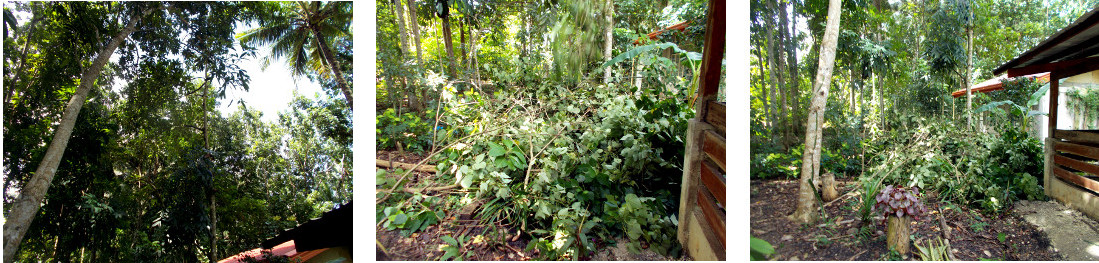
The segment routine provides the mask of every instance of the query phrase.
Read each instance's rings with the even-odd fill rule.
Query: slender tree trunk
[[[971,78],[972,74],[973,42],[973,32],[971,19],[966,19],[969,21],[966,26],[967,42],[967,55],[965,76],[963,76],[962,80],[966,94],[966,105],[967,129],[973,129],[972,110]],[[972,6],[967,5],[969,10],[969,15],[972,16]]]
[[[323,60],[335,77],[338,85],[345,97],[348,103],[348,106],[353,109],[353,97],[352,92],[348,86],[343,76],[342,71],[336,61],[332,51],[327,42],[319,31],[316,25],[310,25],[309,27],[313,34],[315,42],[317,43],[320,48],[323,58]]]
[[[391,0],[393,8],[396,12],[396,17],[398,28],[399,44],[402,54],[409,54],[411,48],[408,44],[406,33],[406,29],[404,19],[404,8],[401,4],[399,0]],[[402,61],[403,64],[403,58]]]
[[[613,21],[614,5],[613,0],[606,0],[604,14],[606,26],[604,30],[605,37],[604,48],[604,60],[608,61],[612,59],[614,23]],[[606,68],[604,71],[604,84],[608,84],[611,82],[612,72],[611,68]]]
[[[449,16],[440,18],[442,21],[442,26],[446,49],[449,60],[449,79],[456,79],[456,69],[454,51],[453,52],[452,35],[449,20]]]
[[[783,35],[782,40],[784,44],[784,50],[786,54],[786,66],[788,69],[787,88],[789,91],[789,107],[792,111],[791,115],[794,120],[800,120],[802,117],[800,111],[800,77],[798,69],[796,33],[797,33],[796,25],[797,21],[796,16],[796,8],[792,1],[786,1],[790,8],[795,11],[793,16],[789,16],[785,3],[780,10],[781,17],[780,21],[782,26]],[[797,131],[797,122],[791,122],[792,126],[790,131]],[[788,19],[792,20],[791,24]]]
[[[211,207],[210,209],[211,219],[210,231],[211,235],[210,244],[211,242],[211,248],[208,256],[211,263],[217,262],[219,258],[217,255],[217,214],[215,197],[216,199],[216,189],[211,188],[209,196]],[[210,151],[209,142],[209,105],[209,81],[205,81],[203,84],[203,95],[204,99],[203,106],[203,113],[204,129],[203,127],[204,146],[205,150]],[[211,163],[213,161],[208,154],[204,156]],[[212,187],[216,184],[210,183]],[[214,180],[212,176],[210,180]]]
[[[480,34],[479,29],[473,28],[470,35],[471,41],[471,56],[470,54],[471,67],[473,70],[474,77],[474,81],[478,87],[481,85],[481,77],[479,73],[479,62],[478,58],[479,50],[479,42]]]
[[[82,74],[77,90],[66,106],[59,124],[43,158],[31,179],[20,190],[19,196],[12,205],[10,211],[7,215],[3,233],[4,239],[4,262],[12,262],[24,235],[38,211],[56,173],[57,169],[68,143],[81,109],[95,81],[113,53],[126,37],[135,30],[136,25],[143,16],[154,10],[149,9],[143,12],[139,17],[131,18],[122,31],[115,35],[107,45],[101,49],[92,63]]]
[[[418,23],[418,16],[417,9],[418,11],[416,0],[407,0],[408,5],[409,9],[409,13],[410,23],[415,43],[417,60],[417,63],[423,65],[422,56],[422,47],[420,35],[420,29]]]
[[[763,72],[765,68],[761,47],[762,44],[757,43],[754,50],[756,54],[757,62],[757,68],[759,72],[756,83],[758,83],[761,90],[762,101],[764,110],[764,117],[766,121],[763,124],[766,131],[771,131],[773,119],[772,112],[769,103],[770,96],[769,91],[773,91],[773,89],[768,89],[767,84],[764,79],[765,76]]]
[[[801,175],[797,207],[794,213],[790,216],[792,220],[805,224],[815,223],[819,218],[818,208],[820,202],[817,196],[817,192],[811,180],[814,176],[814,160],[819,160],[820,149],[812,146],[819,145],[822,135],[821,131],[834,62],[840,23],[840,16],[842,5],[841,0],[829,0],[829,6],[826,27],[820,51],[820,58],[809,111],[806,131],[805,148],[802,159]]]
[[[468,27],[463,21],[459,20],[458,22],[459,40],[459,52],[461,61],[460,61],[459,65],[464,64],[468,65],[468,54],[469,50],[466,36]]]
[[[781,89],[784,83],[781,75],[780,68],[782,68],[776,64],[781,64],[781,58],[776,58],[776,56],[781,56],[775,47],[775,42],[773,36],[773,30],[768,29],[768,59],[767,63],[770,69],[769,71],[771,78],[771,84],[774,91],[779,93],[779,101],[783,104],[779,109],[779,113],[780,119],[778,119],[780,125],[775,125],[778,127],[782,127],[783,130],[780,142],[784,150],[788,149],[790,145],[790,139],[784,135],[789,135],[789,125],[790,119],[785,90]]]

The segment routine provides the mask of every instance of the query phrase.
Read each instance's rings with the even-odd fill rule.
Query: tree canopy
[[[5,4],[4,111],[5,214],[9,216],[17,197],[32,194],[24,186],[32,180],[71,101],[82,100],[55,173],[32,220],[22,223],[9,217],[6,224],[24,224],[26,232],[11,251],[11,259],[22,261],[213,261],[256,247],[264,240],[351,200],[351,113],[349,100],[331,97],[339,92],[337,84],[321,81],[330,96],[311,98],[290,93],[296,98],[279,113],[278,122],[263,122],[260,111],[240,105],[228,112],[218,112],[217,105],[227,103],[226,90],[265,89],[249,85],[252,75],[239,66],[243,62],[262,58],[257,49],[265,45],[240,45],[234,35],[250,24],[278,18],[261,2],[10,2]],[[350,69],[350,37],[332,37],[334,68]],[[102,73],[90,79],[82,79],[97,57],[103,57]],[[325,76],[327,71],[315,66],[303,70],[306,75]],[[90,87],[84,98],[75,97],[82,80]],[[349,14],[334,26],[346,29],[352,21]],[[120,39],[117,48],[108,49],[111,38]],[[5,231],[5,245],[12,242]]]

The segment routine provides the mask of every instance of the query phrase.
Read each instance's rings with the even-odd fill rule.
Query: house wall
[[[1070,90],[1089,88],[1099,88],[1099,70],[1097,70],[1067,78],[1061,79],[1058,98],[1058,119],[1057,121],[1058,129],[1065,130],[1071,130],[1091,127],[1084,125],[1079,125],[1081,121],[1079,109],[1070,109],[1068,106],[1068,98],[1067,94]],[[1038,110],[1047,114],[1038,116],[1035,119],[1039,128],[1039,139],[1043,141],[1049,137],[1048,125],[1049,117],[1049,104],[1050,92],[1041,98],[1038,106]]]

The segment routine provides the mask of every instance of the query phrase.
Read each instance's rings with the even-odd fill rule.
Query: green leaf
[[[629,236],[630,240],[638,240],[643,232],[641,227],[639,223],[638,224],[636,220],[631,220],[631,221],[627,223],[627,235]]]
[[[655,50],[664,49],[669,47],[674,48],[675,52],[681,54],[687,52],[679,48],[676,44],[672,43],[656,43],[658,44],[653,44],[642,46],[637,47],[621,54],[615,57],[601,65],[599,69],[605,68],[611,65],[621,62],[625,60],[636,56],[643,53]],[[692,56],[688,54],[688,59]]]
[[[444,248],[445,252],[440,259],[440,261],[445,261],[456,256],[458,253],[457,249],[456,249],[452,247],[448,247]]]
[[[460,245],[458,241],[452,237],[448,235],[449,236],[445,236],[441,237],[442,240],[447,243],[451,245],[456,247]]]
[[[466,174],[465,176],[461,178],[461,180],[460,185],[464,188],[468,188],[472,185],[473,179],[473,175],[471,174]]]
[[[998,107],[1002,105],[1010,105],[1017,106],[1015,103],[1007,100],[1002,101],[992,102],[986,104],[974,111],[974,113],[981,113],[981,112],[993,110],[999,112],[1003,112],[1003,110],[999,108]]]
[[[769,256],[774,253],[774,249],[770,243],[762,239],[751,237],[750,242],[750,247],[752,256],[751,259],[754,260],[765,260],[767,256]],[[757,253],[758,254],[764,257],[757,257]]]
[[[1031,96],[1027,103],[1027,106],[1032,106],[1037,105],[1039,101],[1047,92],[1050,87],[1050,85],[1043,85],[1043,86],[1030,95]]]
[[[425,220],[419,215],[417,215],[411,220],[407,226],[407,228],[411,231],[409,232],[414,232],[419,231],[419,230],[423,225]]]
[[[490,147],[489,156],[494,157],[500,156],[506,153],[506,149],[501,146],[497,144],[492,142],[488,142],[488,143]]]
[[[408,216],[407,215],[402,213],[403,214],[400,214],[394,215],[394,218],[392,220],[394,224],[398,225],[398,227],[400,227],[404,225],[407,221],[408,220]]]

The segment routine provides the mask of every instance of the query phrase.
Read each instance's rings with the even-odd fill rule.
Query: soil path
[[[1074,210],[1054,201],[1021,201],[1016,205],[1015,210],[1025,221],[1037,226],[1039,230],[1047,233],[1052,245],[1066,260],[1075,261],[1099,261],[1099,223]]]
[[[920,258],[912,247],[913,252],[896,256],[890,254],[885,244],[884,225],[879,215],[865,223],[859,218],[858,209],[861,203],[857,185],[849,180],[840,180],[839,193],[853,193],[824,206],[827,216],[817,225],[800,225],[786,218],[796,207],[798,180],[751,180],[751,210],[750,219],[752,236],[768,241],[776,248],[771,260],[784,260],[879,261],[904,258],[911,260]],[[973,261],[985,259],[1000,260],[1050,261],[1063,259],[1051,246],[1046,234],[1020,217],[1018,212],[1012,210],[1001,214],[984,214],[965,206],[939,201],[935,193],[927,193],[921,199],[928,207],[929,214],[912,223],[913,244],[925,245],[930,240],[949,239],[951,252],[956,260]]]

